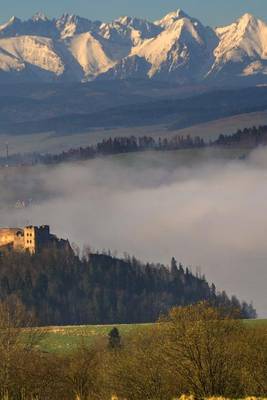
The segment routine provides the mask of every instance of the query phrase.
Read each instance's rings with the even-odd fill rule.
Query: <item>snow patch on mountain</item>
[[[39,21],[45,22],[49,22],[49,20],[47,16],[43,13],[41,12],[37,12],[37,13],[33,15],[32,20],[32,21],[37,22],[41,22]]]
[[[12,61],[16,59],[15,67],[10,64],[10,69],[17,69],[18,62],[20,62],[22,66],[24,62],[40,68],[46,71],[52,72],[58,76],[63,74],[65,68],[64,64],[61,59],[57,54],[54,48],[53,40],[48,38],[37,37],[31,36],[20,36],[18,37],[5,39],[0,39],[0,50],[2,54],[8,54]]]
[[[264,63],[260,61],[254,61],[247,65],[243,70],[242,75],[245,76],[249,76],[256,75],[260,73],[264,75],[267,75],[267,63]]]
[[[62,17],[61,17],[56,20],[55,21],[55,25],[60,33],[61,38],[65,38],[74,36],[75,34],[79,34],[89,32],[89,31],[96,32],[101,24],[101,22],[99,21],[92,21],[75,15],[63,14]]]
[[[154,22],[154,24],[161,27],[165,29],[170,27],[173,23],[181,19],[186,18],[190,18],[183,10],[179,9],[175,11],[169,13],[160,20]]]
[[[151,64],[143,58],[136,55],[134,55],[127,57],[123,58],[120,62],[116,63],[113,68],[109,69],[106,73],[99,75],[98,80],[105,80],[132,79],[143,79],[147,78],[149,71],[151,67]]]
[[[100,34],[106,39],[115,42],[120,42],[121,45],[128,46],[128,53],[130,53],[131,47],[138,44],[144,39],[153,37],[158,34],[163,30],[154,24],[144,20],[125,16],[126,17],[121,17],[110,23],[103,23],[100,27]]]
[[[13,71],[20,72],[24,69],[25,69],[25,64],[17,58],[13,56],[3,49],[0,48],[0,70],[7,72]]]
[[[112,58],[108,56],[103,43],[95,37],[94,37],[92,33],[88,32],[79,35],[75,35],[69,42],[68,46],[70,51],[77,61],[82,67],[86,78],[91,79],[102,73],[103,73],[113,66],[116,62]]]

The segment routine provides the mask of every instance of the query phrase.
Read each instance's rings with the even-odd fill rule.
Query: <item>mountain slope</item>
[[[0,49],[1,53],[6,55],[8,58],[5,70],[17,70],[18,64],[20,69],[25,69],[27,65],[39,68],[40,70],[48,72],[58,76],[63,74],[65,68],[62,60],[55,50],[53,40],[48,38],[35,36],[17,36],[19,37],[6,38],[0,39]],[[0,56],[0,63],[2,61]]]
[[[217,75],[227,73],[233,76],[237,74],[240,76],[247,76],[261,74],[267,75],[267,25],[262,21],[249,14],[245,14],[244,16],[229,26],[216,29],[216,33],[219,39],[219,43],[214,53],[215,57],[215,61],[212,69],[209,74]]]
[[[148,75],[150,78],[155,77],[163,79],[168,75],[170,79],[174,79],[182,83],[186,83],[197,79],[202,69],[199,65],[205,65],[212,62],[212,52],[211,50],[216,42],[216,36],[209,28],[205,28],[199,21],[186,16],[182,13],[178,12],[175,18],[172,13],[159,23],[167,28],[155,38],[144,41],[141,45],[134,48],[132,54],[143,57],[152,65]]]
[[[7,75],[11,80],[70,81],[85,81],[97,79],[153,79],[176,82],[183,84],[225,85],[267,83],[267,23],[247,13],[229,26],[213,29],[205,26],[199,21],[179,9],[168,14],[160,20],[151,22],[142,19],[125,16],[108,23],[93,21],[78,16],[65,14],[57,19],[49,19],[40,13],[25,22],[13,16],[7,23],[0,25],[0,81],[5,80]]]
[[[96,38],[92,33],[89,32],[78,35],[75,35],[68,43],[68,48],[71,53],[83,70],[86,78],[93,78],[99,74],[104,72],[113,66],[114,62],[111,57],[110,58],[105,50],[104,41]]]
[[[93,32],[97,31],[102,22],[98,21],[92,21],[75,15],[63,14],[63,16],[56,20],[54,20],[54,25],[58,31],[61,38],[65,39],[65,38],[74,36],[74,35],[83,33],[88,32]]]

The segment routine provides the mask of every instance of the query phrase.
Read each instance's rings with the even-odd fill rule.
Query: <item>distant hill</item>
[[[36,86],[31,86],[29,93],[25,90],[25,86],[19,87],[17,92],[12,92],[7,96],[7,86],[4,93],[0,97],[0,134],[24,134],[48,132],[53,132],[59,134],[72,134],[86,132],[98,128],[120,128],[164,125],[171,131],[230,116],[267,110],[267,87],[254,87],[230,90],[215,90],[193,95],[177,86],[175,90],[161,82],[156,83],[143,81],[121,81],[108,83],[96,82],[85,85],[79,84],[71,84],[64,87],[56,85]]]
[[[54,118],[58,118],[73,114],[82,115],[88,115],[96,112],[100,112],[111,107],[118,107],[128,105],[150,102],[163,98],[182,98],[203,92],[208,90],[204,87],[181,87],[180,85],[171,83],[139,80],[127,80],[127,81],[76,83],[43,83],[0,84],[0,130],[8,133],[16,124],[25,123],[26,127],[31,130],[31,126],[26,124],[39,120],[48,121]],[[46,129],[43,123],[41,129]]]

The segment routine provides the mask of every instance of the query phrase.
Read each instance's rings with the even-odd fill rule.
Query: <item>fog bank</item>
[[[150,153],[127,157],[110,157],[73,165],[62,165],[57,167],[29,169],[18,178],[9,178],[1,181],[1,189],[0,200],[5,204],[21,194],[36,199],[32,206],[22,210],[0,209],[0,225],[50,224],[54,232],[63,237],[67,237],[81,246],[88,243],[92,248],[117,250],[119,255],[125,252],[133,254],[144,261],[161,261],[168,264],[172,256],[194,269],[199,266],[209,282],[214,281],[218,289],[225,289],[228,294],[236,294],[241,299],[252,300],[260,316],[267,316],[267,297],[266,293],[267,267],[267,149],[260,149],[253,152],[246,161],[214,160],[207,158],[207,161],[183,163],[175,161],[172,154]],[[2,192],[3,183],[7,180],[8,184]]]

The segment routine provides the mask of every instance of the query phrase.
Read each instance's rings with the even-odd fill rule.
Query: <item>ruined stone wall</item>
[[[16,251],[23,251],[25,249],[25,245],[24,234],[23,230],[18,230],[14,238],[13,249]]]
[[[35,236],[36,237],[35,233],[36,229],[33,227],[27,227],[23,229],[19,228],[8,228],[0,229],[0,247],[10,246],[16,251],[22,251],[27,250],[34,254],[36,246]]]
[[[19,236],[17,235],[23,235],[23,230],[19,228],[6,228],[4,229],[0,229],[0,247],[3,246],[9,245],[10,244],[14,244],[14,243]]]

